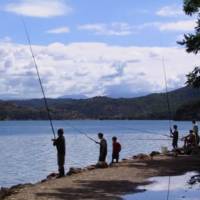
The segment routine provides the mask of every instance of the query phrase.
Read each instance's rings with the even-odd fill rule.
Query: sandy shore
[[[140,192],[136,187],[140,185],[150,184],[146,179],[155,176],[179,175],[189,171],[200,171],[200,156],[180,156],[176,157],[162,156],[154,156],[153,160],[149,159],[144,160],[132,159],[127,160],[123,161],[118,164],[108,168],[104,169],[99,169],[89,170],[63,178],[54,180],[49,180],[43,183],[38,183],[34,185],[30,186],[28,185],[16,190],[14,194],[5,198],[7,200],[58,200],[62,199],[69,200],[93,200],[91,199],[100,200],[120,200],[122,195],[131,193]]]

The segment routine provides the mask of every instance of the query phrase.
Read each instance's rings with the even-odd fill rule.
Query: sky
[[[116,97],[133,97],[156,92],[161,92],[165,90],[163,64],[166,68],[168,88],[172,90],[184,86],[186,79],[185,74],[189,73],[200,62],[199,55],[187,54],[184,48],[176,43],[183,38],[183,34],[193,32],[195,24],[195,17],[186,16],[182,10],[183,0],[144,0],[142,1],[134,0],[25,0],[0,0],[0,22],[1,26],[0,33],[0,99],[21,98],[19,99],[34,98],[40,98],[42,96],[22,21],[24,21],[29,33],[35,58],[37,63],[46,95],[53,98],[67,95],[75,98],[82,97],[105,96]]]

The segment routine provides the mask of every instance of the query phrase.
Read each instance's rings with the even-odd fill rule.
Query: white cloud
[[[82,30],[89,31],[97,35],[114,36],[126,36],[134,34],[144,30],[145,29],[154,28],[160,31],[180,32],[193,31],[196,24],[195,20],[176,20],[178,21],[164,22],[151,22],[138,25],[133,25],[123,22],[125,23],[114,23],[108,24],[104,23],[86,24],[80,25],[78,26],[78,30]]]
[[[108,45],[103,43],[73,43],[66,45],[59,43],[54,43],[47,46],[33,46],[34,51],[44,85],[47,96],[54,97],[72,94],[83,94],[88,96],[105,95],[130,97],[139,94],[162,91],[165,87],[161,60],[163,55],[165,56],[166,68],[169,87],[174,88],[183,86],[185,81],[185,74],[191,71],[194,65],[199,65],[199,60],[198,56],[186,53],[184,49],[179,48],[141,47],[131,46],[125,47]],[[0,98],[2,94],[14,95],[17,97],[41,97],[41,93],[29,49],[26,45],[12,43],[0,42],[0,71],[2,76],[0,78]]]
[[[19,0],[13,3],[9,3],[5,6],[4,10],[8,12],[10,12],[21,15],[32,17],[44,17],[44,18],[48,17],[52,17],[64,15],[68,14],[72,12],[72,8],[68,5],[62,0]]]
[[[195,29],[193,28],[197,25],[196,24],[195,20],[183,20],[181,21],[171,22],[167,23],[159,24],[159,26],[158,26],[161,31],[191,31]]]
[[[138,26],[135,29],[141,30],[154,27],[160,31],[165,31],[178,32],[193,31],[196,24],[195,20],[177,20],[179,21],[165,22],[155,22],[145,23]]]
[[[163,7],[159,10],[156,12],[156,15],[164,17],[172,17],[185,15],[184,14],[182,7],[173,5],[174,6],[167,6]]]
[[[133,34],[134,32],[132,28],[128,23],[120,22],[115,22],[110,24],[102,23],[90,24],[86,24],[78,26],[79,31],[80,30],[84,30],[91,31],[98,35],[116,36],[124,36]]]
[[[53,29],[51,29],[47,31],[46,32],[50,34],[58,34],[69,33],[70,32],[70,28],[65,26],[66,27],[61,27]]]

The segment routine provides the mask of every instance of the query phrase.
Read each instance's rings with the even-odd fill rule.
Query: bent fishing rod
[[[36,70],[37,75],[39,83],[42,93],[44,101],[44,105],[45,105],[47,111],[48,117],[50,123],[51,129],[55,140],[55,137],[56,139],[54,127],[53,125],[52,118],[51,116],[49,107],[45,93],[45,92],[42,82],[40,75],[39,69],[36,61],[32,46],[30,36],[28,30],[28,29],[22,16],[21,15],[21,20],[23,25],[25,34],[26,36],[27,42],[29,46],[30,52],[33,60],[34,66]]]

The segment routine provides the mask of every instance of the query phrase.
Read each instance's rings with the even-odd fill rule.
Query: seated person
[[[196,145],[196,141],[195,132],[194,134],[193,130],[190,130],[188,135],[182,138],[183,141],[184,139],[184,146],[185,148],[190,147],[195,147]]]

